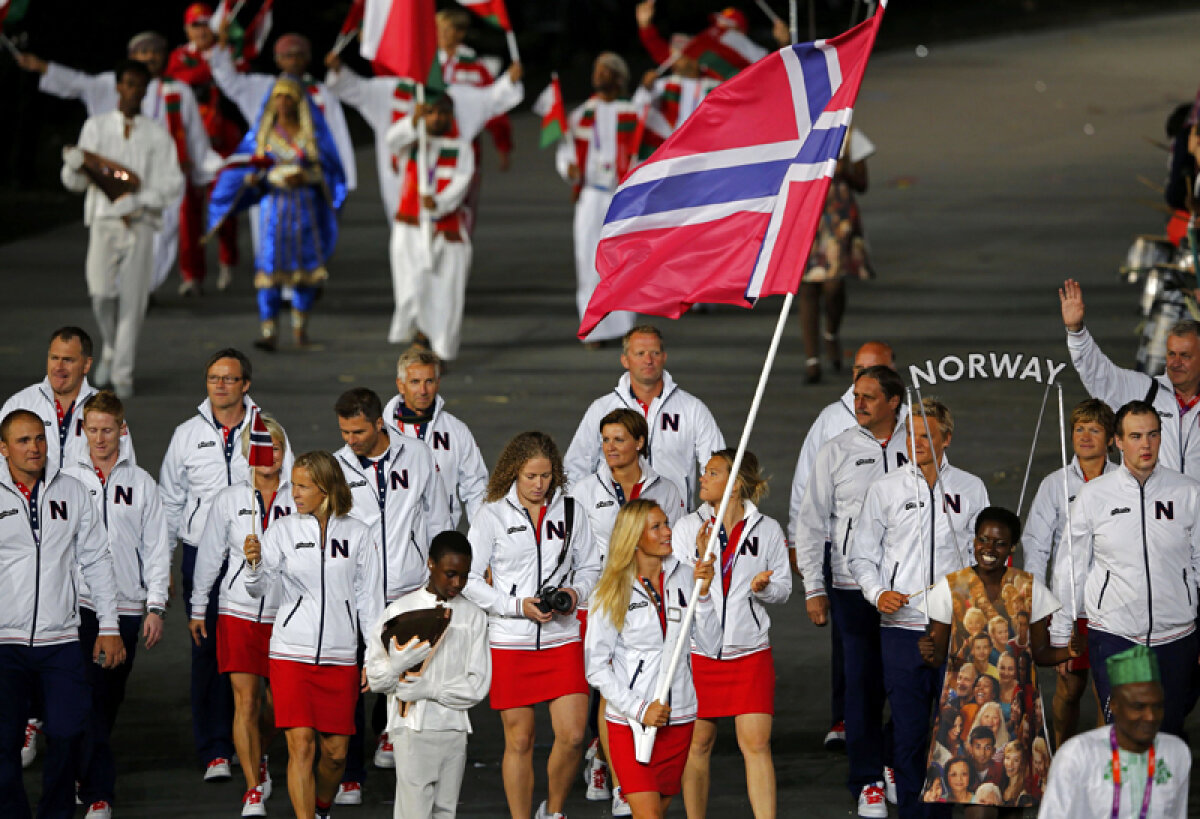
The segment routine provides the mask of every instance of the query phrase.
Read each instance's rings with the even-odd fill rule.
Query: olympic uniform
[[[489,614],[489,638],[493,667],[491,706],[496,711],[554,700],[567,694],[587,694],[579,621],[574,614],[557,614],[545,625],[525,618],[522,607],[523,599],[537,596],[544,587],[569,587],[576,591],[579,605],[585,605],[600,573],[600,560],[587,515],[558,488],[542,507],[544,511],[535,522],[519,501],[515,482],[503,498],[483,505],[468,534],[473,554],[471,576],[462,594]],[[483,575],[490,568],[491,583]]]
[[[717,546],[721,550],[717,561],[718,571],[710,590],[721,626],[721,641],[716,651],[707,651],[699,644],[693,644],[692,661],[699,701],[699,718],[708,719],[751,713],[774,714],[775,669],[769,637],[770,618],[764,605],[786,603],[791,593],[791,577],[783,530],[776,521],[762,514],[752,502],[744,500],[744,517],[727,533],[721,524]],[[674,529],[672,541],[676,556],[692,566],[698,558],[697,536],[706,521],[713,521],[716,510],[706,502],[698,509],[679,520]],[[755,576],[766,570],[774,572],[763,591],[751,591],[751,583]]]
[[[1058,577],[1058,558],[1062,544],[1062,536],[1066,523],[1066,504],[1074,501],[1081,487],[1087,482],[1079,464],[1079,460],[1076,455],[1066,469],[1069,498],[1063,499],[1063,468],[1056,470],[1042,480],[1030,507],[1021,538],[1021,546],[1024,554],[1023,567],[1041,581],[1046,581],[1048,568],[1053,560],[1056,567],[1053,577]],[[1105,459],[1101,474],[1106,474],[1119,468],[1120,465]]]
[[[404,436],[417,438],[430,447],[449,502],[449,528],[456,528],[465,510],[468,520],[473,520],[484,500],[488,478],[488,470],[475,439],[467,425],[445,409],[445,401],[440,395],[436,396],[428,421],[416,424],[405,420],[404,405],[401,395],[392,398],[385,407],[384,416],[388,423]]]
[[[629,372],[623,374],[612,391],[592,402],[579,425],[564,458],[564,466],[571,481],[578,481],[595,472],[604,461],[601,449],[600,421],[611,410],[624,408],[641,412],[646,418],[649,429],[647,462],[660,475],[674,482],[683,489],[685,502],[694,497],[696,464],[702,469],[714,452],[725,449],[725,440],[711,412],[701,400],[679,387],[668,372],[664,370],[662,376],[662,391],[646,407],[642,406],[632,390]]]
[[[1055,583],[1055,593],[1064,605],[1051,621],[1052,644],[1066,646],[1074,617],[1088,617],[1088,649],[1098,697],[1108,718],[1110,689],[1105,659],[1139,642],[1152,648],[1158,656],[1165,698],[1162,731],[1179,735],[1192,702],[1192,674],[1200,652],[1200,638],[1196,635],[1197,579],[1200,574],[1200,482],[1158,464],[1143,484],[1124,466],[1086,483],[1079,490],[1071,509],[1071,545],[1074,552],[1075,577],[1072,589],[1069,569],[1062,560],[1057,567],[1065,569]],[[1076,601],[1077,611],[1070,612],[1071,601]]]
[[[639,498],[655,501],[667,516],[668,522],[672,527],[687,512],[679,487],[672,481],[658,475],[644,458],[638,458],[641,477],[630,496],[626,498],[620,486],[613,478],[611,470],[607,463],[602,463],[596,472],[571,486],[570,495],[576,499],[588,516],[601,561],[606,558],[613,527],[620,509],[627,501]]]
[[[277,728],[310,727],[320,732],[344,735],[354,734],[354,709],[359,693],[358,651],[360,626],[378,623],[384,606],[378,590],[381,572],[379,550],[368,527],[349,516],[329,518],[323,532],[318,520],[311,515],[295,514],[278,519],[263,536],[261,567],[247,569],[246,589],[253,597],[264,597],[276,586],[279,594],[279,615],[270,640],[270,669]]]
[[[679,641],[682,622],[694,584],[692,567],[674,557],[667,557],[660,578],[651,578],[651,591],[641,582],[634,581],[623,626],[619,631],[603,610],[592,616],[586,639],[587,679],[605,697],[609,737],[609,751],[624,794],[651,791],[666,795],[678,794],[698,708],[691,666],[686,660],[679,662],[670,681],[666,702],[671,708],[667,726],[658,728],[650,762],[645,765],[637,763],[629,720],[640,721],[653,700],[668,670],[672,647]],[[690,633],[693,644],[709,654],[719,653],[721,644],[721,622],[711,593],[698,599]]]
[[[89,449],[83,426],[83,406],[97,391],[85,377],[81,382],[77,396],[70,406],[61,408],[51,388],[48,377],[39,382],[31,385],[11,396],[0,409],[0,420],[16,409],[30,410],[41,418],[46,428],[47,452],[47,462],[59,468],[90,459]],[[136,463],[132,440],[127,430],[122,430],[122,445],[128,443],[128,455],[131,462]]]
[[[87,676],[92,689],[91,712],[79,776],[78,796],[86,804],[114,801],[116,768],[109,738],[133,667],[144,611],[164,612],[167,601],[171,552],[156,481],[133,462],[127,439],[122,439],[118,460],[106,478],[101,478],[90,457],[73,462],[64,472],[82,483],[90,494],[95,515],[101,521],[114,568],[119,629],[126,652],[126,661],[113,669],[104,669],[93,663],[86,663]],[[86,578],[79,579],[80,639],[84,657],[90,659],[99,629],[97,609]]]

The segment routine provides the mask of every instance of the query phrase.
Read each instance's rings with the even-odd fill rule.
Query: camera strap
[[[555,574],[563,565],[569,552],[572,538],[575,503],[574,498],[564,496],[564,532],[563,543],[554,566],[546,576],[537,586],[538,591],[545,588]]]

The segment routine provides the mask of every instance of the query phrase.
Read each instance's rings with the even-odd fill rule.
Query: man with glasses
[[[238,442],[243,424],[250,422],[250,412],[256,406],[248,394],[252,373],[250,360],[237,349],[227,348],[214,353],[205,367],[207,398],[200,404],[196,415],[176,427],[160,470],[159,487],[171,547],[178,541],[183,545],[182,571],[184,604],[190,619],[190,603],[197,547],[212,502],[217,493],[248,474],[249,467]],[[233,702],[229,683],[219,675],[216,655],[217,593],[223,567],[208,602],[207,637],[192,646],[191,693],[194,741],[200,760],[205,765],[205,781],[223,781],[231,778]]]

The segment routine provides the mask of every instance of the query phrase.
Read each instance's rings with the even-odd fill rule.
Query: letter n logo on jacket
[[[67,504],[66,501],[57,501],[51,500],[49,504],[52,520],[59,519],[66,521],[68,520]]]
[[[675,414],[661,413],[662,424],[661,427],[663,431],[667,431],[668,427],[670,427],[671,431],[678,432],[679,430],[679,414]]]
[[[961,496],[958,494],[951,495],[947,493],[944,496],[946,506],[952,509],[956,513],[961,513]]]
[[[330,557],[333,558],[339,556],[349,558],[349,552],[348,541],[336,539],[330,540]]]
[[[114,505],[123,503],[129,506],[133,506],[133,498],[132,487],[128,487],[116,486],[114,490]]]
[[[556,523],[552,521],[545,521],[545,535],[546,539],[558,538],[560,540],[565,539],[565,523]]]
[[[748,554],[752,556],[757,557],[759,553],[759,540],[757,536],[751,538],[747,538],[743,543],[740,550],[740,554],[744,555]]]
[[[403,469],[398,472],[392,472],[391,475],[390,489],[393,491],[400,487],[407,489],[409,488],[409,477],[407,469]]]
[[[1158,520],[1165,518],[1173,521],[1174,517],[1173,501],[1161,502],[1163,501],[1155,501],[1155,519]]]
[[[435,431],[433,434],[432,443],[432,449],[442,449],[448,451],[450,450],[450,438],[448,433]]]

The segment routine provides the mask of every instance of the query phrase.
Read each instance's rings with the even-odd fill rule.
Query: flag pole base
[[[657,728],[644,726],[635,719],[626,718],[634,738],[635,758],[638,763],[646,765],[650,763],[656,738]]]

